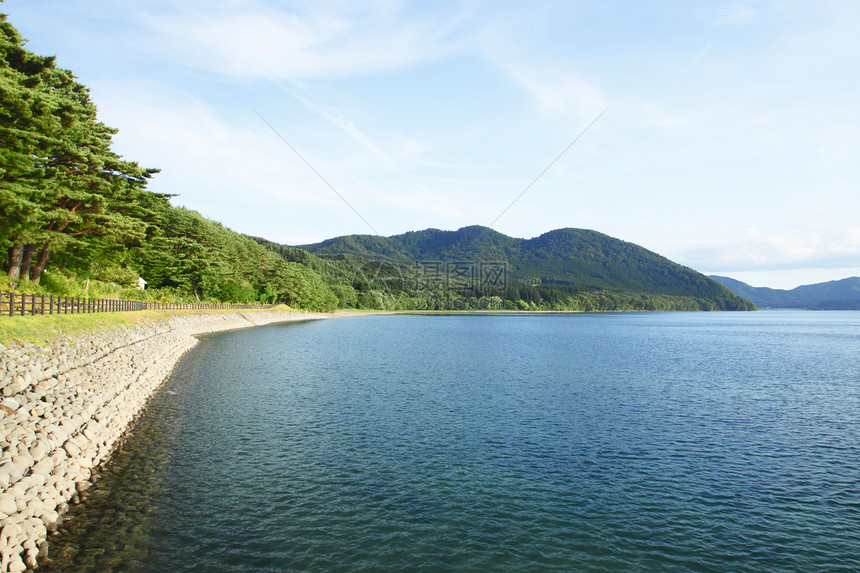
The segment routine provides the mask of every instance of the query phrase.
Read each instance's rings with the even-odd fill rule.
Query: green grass
[[[221,309],[203,310],[151,310],[115,313],[76,314],[72,315],[46,315],[15,317],[0,317],[0,343],[7,345],[11,342],[26,343],[44,345],[60,337],[85,333],[103,329],[113,329],[148,322],[165,320],[172,316],[185,316],[199,314],[220,314],[233,312],[250,313],[292,311],[289,306],[282,304],[270,309],[228,310]]]
[[[151,315],[158,313],[167,315],[167,311],[140,311],[140,312],[63,315],[30,316],[18,317],[0,317],[0,343],[5,344],[14,341],[42,345],[61,336],[93,331],[107,328],[112,329],[159,318]]]

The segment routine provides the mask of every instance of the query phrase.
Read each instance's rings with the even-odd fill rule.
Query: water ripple
[[[567,571],[646,570],[663,571],[860,570],[860,460],[857,340],[860,324],[857,313],[664,314],[633,315],[385,317],[276,326],[209,337],[186,359],[151,408],[86,505],[76,511],[68,531],[51,549],[57,571]]]

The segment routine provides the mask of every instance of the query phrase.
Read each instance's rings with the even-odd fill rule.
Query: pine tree
[[[147,180],[158,170],[142,168],[133,162],[126,161],[110,150],[115,130],[98,121],[96,107],[90,99],[88,89],[76,79],[72,72],[57,67],[54,58],[38,56],[26,50],[19,32],[0,14],[0,134],[2,153],[0,157],[0,235],[9,252],[8,277],[13,286],[20,280],[38,280],[52,253],[59,250],[67,251],[84,263],[123,253],[128,246],[138,244],[146,236],[149,218],[167,198],[145,191]],[[99,238],[92,241],[81,240],[90,234]]]

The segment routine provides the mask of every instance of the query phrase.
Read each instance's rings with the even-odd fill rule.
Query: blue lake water
[[[284,324],[208,336],[181,363],[85,504],[75,509],[67,532],[51,549],[55,570],[212,571],[661,571],[860,570],[860,312],[644,313],[640,314],[378,316]]]

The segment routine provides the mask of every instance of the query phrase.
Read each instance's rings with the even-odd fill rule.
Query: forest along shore
[[[89,486],[94,469],[109,458],[118,441],[145,406],[155,390],[166,380],[181,357],[197,343],[196,335],[282,322],[328,318],[345,315],[286,311],[260,312],[225,312],[177,316],[118,329],[106,329],[59,339],[45,346],[18,344],[0,345],[0,483],[0,573],[19,572],[36,568],[47,555],[47,535],[60,524],[64,512]]]

